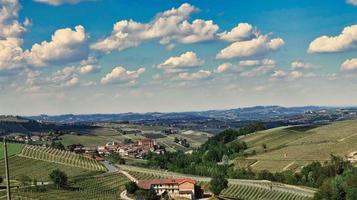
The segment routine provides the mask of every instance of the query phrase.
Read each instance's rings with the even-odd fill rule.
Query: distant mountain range
[[[297,107],[266,106],[258,106],[254,107],[240,108],[225,110],[215,110],[191,112],[183,112],[161,113],[157,112],[145,113],[132,113],[110,114],[95,114],[75,115],[71,114],[51,116],[47,115],[31,116],[27,117],[27,118],[39,121],[68,123],[89,122],[118,122],[129,121],[133,122],[148,121],[172,120],[187,121],[193,120],[194,121],[218,120],[229,121],[240,121],[263,120],[277,120],[296,115],[300,115],[308,112],[312,112],[326,109],[326,107],[311,106]]]

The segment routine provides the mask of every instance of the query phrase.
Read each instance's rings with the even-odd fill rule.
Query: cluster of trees
[[[125,159],[123,158],[118,154],[110,154],[104,158],[111,164],[125,164]]]
[[[174,140],[174,142],[180,144],[185,147],[187,148],[191,146],[190,145],[188,141],[186,140],[188,139],[186,139],[175,137]]]
[[[229,157],[235,157],[243,152],[247,147],[246,143],[242,142],[237,139],[240,136],[256,132],[265,129],[264,125],[261,123],[253,123],[237,130],[230,129],[224,131],[216,136],[212,137],[199,148],[190,154],[186,154],[181,151],[173,152],[168,152],[163,155],[149,153],[147,157],[148,162],[147,165],[148,167],[164,169],[177,172],[189,174],[193,174],[212,177],[219,173],[228,171],[231,167],[227,165],[218,165],[217,162],[225,161],[229,160]]]
[[[139,188],[135,182],[130,182],[125,185],[125,186],[127,193],[127,194],[137,197],[134,199],[139,200],[159,200],[160,198],[153,189],[147,190],[146,190]],[[165,196],[164,193],[163,196]]]

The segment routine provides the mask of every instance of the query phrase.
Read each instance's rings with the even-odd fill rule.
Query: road
[[[111,164],[107,161],[102,161],[101,163],[105,166],[108,171],[106,172],[109,173],[117,172],[118,170],[116,166]]]

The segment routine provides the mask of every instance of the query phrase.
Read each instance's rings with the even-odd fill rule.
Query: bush
[[[128,194],[135,194],[135,192],[139,189],[136,183],[134,182],[130,182],[126,184],[125,183],[125,187]]]
[[[68,185],[68,178],[66,174],[62,171],[61,171],[58,169],[54,170],[49,174],[49,176],[50,178],[54,184],[58,189],[62,188],[66,188]]]

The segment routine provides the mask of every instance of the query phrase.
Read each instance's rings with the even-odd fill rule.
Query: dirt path
[[[121,191],[120,198],[123,200],[135,200],[127,196],[127,192],[125,189],[122,193]]]
[[[295,162],[295,161],[292,162],[288,164],[288,165],[283,168],[283,171],[287,170],[288,168],[292,166]]]
[[[357,133],[355,133],[355,134],[348,136],[344,138],[338,140],[338,142],[342,142],[347,139],[352,137],[357,136]]]

